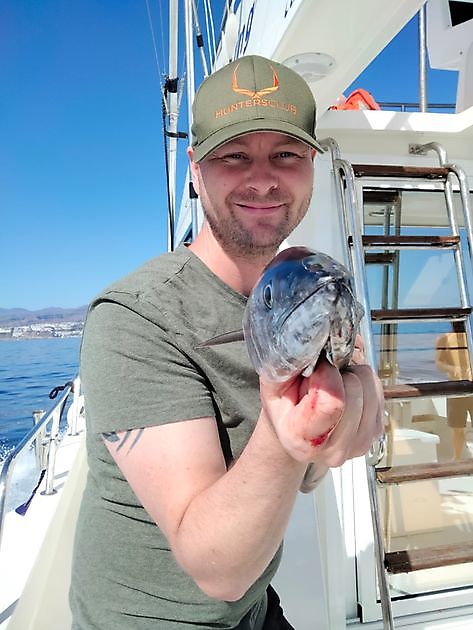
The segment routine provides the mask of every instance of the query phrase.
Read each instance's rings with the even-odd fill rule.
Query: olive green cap
[[[316,105],[314,97],[306,81],[293,70],[279,63],[260,56],[251,55],[237,59],[217,71],[204,80],[196,94],[193,105],[192,144],[194,155],[194,161],[198,162],[219,146],[242,135],[255,132],[268,131],[283,133],[299,140],[318,150],[323,151],[316,139],[315,133],[316,117]]]

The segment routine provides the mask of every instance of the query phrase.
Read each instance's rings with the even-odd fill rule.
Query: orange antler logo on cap
[[[260,98],[268,95],[278,90],[279,88],[279,82],[278,77],[273,67],[270,66],[273,72],[273,85],[269,86],[257,91],[252,90],[239,87],[237,77],[238,64],[235,68],[233,73],[232,84],[232,88],[234,92],[247,96],[251,98]]]

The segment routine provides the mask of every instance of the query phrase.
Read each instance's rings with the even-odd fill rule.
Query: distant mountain
[[[75,308],[50,307],[34,311],[20,308],[0,308],[0,327],[17,326],[26,326],[31,324],[46,323],[52,323],[74,321],[85,321],[85,317],[87,312],[87,305]]]

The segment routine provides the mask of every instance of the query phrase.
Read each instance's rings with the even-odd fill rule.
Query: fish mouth
[[[320,280],[321,285],[308,295],[302,300],[297,303],[290,311],[286,313],[283,319],[278,322],[280,327],[282,328],[295,311],[321,291],[323,289],[327,287],[327,285],[340,283],[340,280],[335,279],[331,277],[324,280]],[[339,301],[339,296],[337,296],[334,301],[335,304]],[[345,283],[341,283],[346,287]]]
[[[317,289],[308,295],[290,310],[279,323],[279,329],[281,333],[284,329],[285,325],[298,309],[310,300],[314,300],[314,305],[317,300],[316,296],[320,295],[321,290],[333,284],[334,288],[334,293],[332,297],[332,302],[329,309],[320,310],[319,314],[312,319],[311,332],[307,331],[307,348],[310,349],[310,354],[305,356],[305,360],[298,365],[298,372],[304,376],[310,376],[323,356],[333,365],[340,368],[346,363],[345,357],[346,353],[343,353],[341,362],[332,348],[333,321],[332,310],[337,310],[339,305],[343,299],[343,291],[347,290],[352,297],[353,295],[351,288],[343,280],[332,276],[321,281]],[[324,300],[323,295],[319,300]],[[288,365],[293,365],[290,361]],[[313,307],[309,306],[309,310]]]

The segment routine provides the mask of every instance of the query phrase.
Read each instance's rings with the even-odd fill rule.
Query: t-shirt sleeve
[[[80,373],[84,391],[88,429],[96,433],[100,433],[138,428],[215,415],[212,398],[204,375],[172,338],[159,326],[126,307],[112,302],[100,302],[89,311],[82,342]]]

